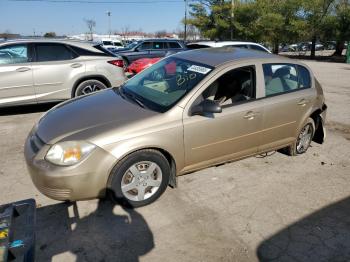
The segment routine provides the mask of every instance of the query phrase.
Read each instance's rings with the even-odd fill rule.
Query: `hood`
[[[115,89],[108,89],[90,95],[67,101],[53,108],[39,121],[36,133],[46,144],[53,144],[67,137],[74,136],[75,138],[79,137],[79,133],[88,133],[92,136],[97,135],[96,132],[100,133],[104,131],[104,126],[107,132],[111,128],[122,125],[130,124],[155,115],[158,113],[141,108],[137,105],[123,99]],[[80,139],[87,139],[85,136]]]

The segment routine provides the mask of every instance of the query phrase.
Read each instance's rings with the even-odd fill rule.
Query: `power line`
[[[85,0],[87,1],[81,0],[8,0],[6,1],[19,2],[38,2],[57,3],[73,3],[92,4],[145,4],[164,3],[181,3],[184,1],[178,0],[160,0],[140,1],[103,1]]]

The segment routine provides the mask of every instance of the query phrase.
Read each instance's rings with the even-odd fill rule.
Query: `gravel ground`
[[[23,148],[25,138],[34,123],[51,105],[28,107],[17,109],[0,109],[0,120],[0,204],[34,197],[37,202],[37,261],[235,261],[350,261],[350,89],[350,65],[307,61],[323,86],[328,106],[327,141],[322,145],[313,144],[306,154],[296,157],[289,157],[279,153],[274,153],[267,157],[253,157],[240,161],[207,169],[180,177],[178,189],[170,189],[154,204],[134,210],[124,209],[107,201],[91,200],[68,204],[49,199],[39,193],[32,184],[25,167]]]

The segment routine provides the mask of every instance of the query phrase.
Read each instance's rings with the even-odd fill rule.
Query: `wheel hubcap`
[[[87,94],[101,90],[101,89],[98,85],[94,84],[92,85],[88,85],[83,88],[81,92],[83,95]]]
[[[145,161],[143,162],[139,162],[131,166],[124,174],[121,181],[121,189],[124,196],[128,199],[134,201],[140,201],[145,200],[154,195],[158,190],[161,184],[162,180],[162,173],[160,167],[156,163],[149,161]]]
[[[297,152],[300,153],[304,153],[308,148],[311,142],[313,130],[311,129],[313,129],[311,124],[307,124],[301,131],[298,138],[297,145]]]

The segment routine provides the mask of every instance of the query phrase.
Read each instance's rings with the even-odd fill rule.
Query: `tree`
[[[56,37],[56,33],[54,32],[48,32],[44,34],[44,37],[48,38],[52,38]]]
[[[128,36],[130,32],[130,26],[128,25],[126,25],[122,27],[121,30],[121,34],[124,40],[127,40],[128,38]]]
[[[163,38],[167,36],[168,35],[166,31],[167,30],[160,30],[155,32],[155,37],[158,38]]]
[[[350,40],[350,2],[347,0],[337,0],[334,5],[330,15],[325,18],[322,26],[322,30],[320,38],[325,41],[330,40],[336,40],[336,49],[334,55],[341,55],[344,48],[345,41]]]
[[[88,39],[92,41],[93,39],[93,31],[96,26],[96,24],[95,20],[91,19],[84,19],[85,22],[88,28],[88,31],[90,35],[90,39]]]
[[[300,31],[302,20],[297,16],[300,6],[301,0],[258,0],[256,6],[258,14],[258,18],[255,24],[256,28],[255,30],[259,37],[260,41],[270,43],[273,47],[273,52],[278,54],[279,44],[289,42],[298,39],[300,36]]]
[[[230,35],[230,23],[231,5],[229,2],[222,0],[209,0],[205,1],[199,1],[196,3],[190,3],[190,17],[187,21],[188,24],[196,27],[199,31],[203,37],[208,38],[212,40],[224,40],[229,39]]]
[[[311,45],[311,57],[314,58],[315,56],[315,48],[316,42],[322,33],[324,23],[330,13],[332,5],[336,0],[305,0],[301,2],[301,7],[298,13],[300,17],[304,20],[305,24],[304,31],[307,38],[311,39],[312,44]]]

